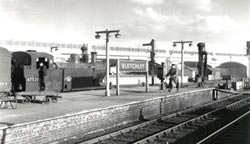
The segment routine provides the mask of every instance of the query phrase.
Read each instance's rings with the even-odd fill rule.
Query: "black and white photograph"
[[[245,0],[0,0],[0,144],[250,144],[250,0]]]

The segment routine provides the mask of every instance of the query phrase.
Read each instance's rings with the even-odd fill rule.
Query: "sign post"
[[[120,61],[121,60],[117,59],[117,63],[116,72],[116,95],[119,96],[120,94],[120,89],[119,84],[120,86],[119,82],[119,79],[120,75],[119,77],[120,73]]]
[[[148,94],[149,90],[149,86],[148,79],[149,75],[148,68],[148,61],[146,61],[146,79],[145,77],[146,81],[146,91]]]

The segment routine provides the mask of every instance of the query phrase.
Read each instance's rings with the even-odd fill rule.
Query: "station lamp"
[[[176,47],[177,46],[175,42],[173,43],[173,47]]]
[[[117,33],[115,35],[116,38],[120,38],[121,36],[121,34]]]
[[[100,39],[101,36],[98,34],[96,34],[95,37],[96,39]]]

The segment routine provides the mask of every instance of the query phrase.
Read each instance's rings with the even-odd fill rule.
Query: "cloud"
[[[159,41],[169,42],[173,40],[178,40],[209,41],[212,43],[225,43],[225,41],[246,41],[250,32],[249,24],[244,24],[247,18],[247,14],[242,12],[242,5],[248,5],[245,3],[233,2],[224,0],[214,1],[216,0],[130,0],[122,1],[106,0],[108,1],[94,0],[77,1],[69,0],[63,0],[59,2],[56,0],[45,0],[41,1],[33,0],[26,0],[22,1],[16,0],[2,0],[0,3],[0,17],[2,21],[0,24],[0,39],[7,39],[11,38],[32,40],[35,39],[41,40],[42,39],[50,41],[57,39],[63,41],[87,41],[93,39],[93,31],[105,28],[112,28],[121,30],[122,37],[121,41],[126,40],[130,40],[135,43],[153,38]],[[237,3],[239,8],[235,7],[235,3]],[[97,41],[101,43],[103,41]]]
[[[181,5],[187,9],[191,10],[200,11],[208,12],[212,10],[213,4],[211,0],[177,0],[177,4],[180,5]]]
[[[163,0],[126,0],[129,2],[138,4],[143,5],[158,5],[163,3],[165,1]]]
[[[238,27],[236,21],[232,18],[227,15],[211,16],[204,16],[196,15],[197,23],[199,23],[202,28],[200,26],[200,31],[205,31],[203,32],[218,34],[230,32],[234,30]]]
[[[233,35],[231,34],[237,32],[237,28],[240,26],[236,20],[226,14],[222,15],[217,15],[213,14],[209,15],[203,13],[201,14],[196,14],[172,13],[165,11],[165,12],[155,7],[138,7],[133,9],[133,11],[135,14],[135,18],[131,21],[129,21],[127,25],[125,24],[120,28],[128,30],[125,32],[130,35],[132,39],[151,37],[157,39],[166,41],[180,39],[191,39],[195,41],[205,41],[209,40],[213,42],[223,40]],[[210,1],[201,4],[199,5],[205,5],[210,3]]]
[[[168,16],[156,11],[151,7],[147,7],[145,10],[139,9],[141,8],[136,8],[134,9],[134,13],[138,16],[151,20],[153,22],[158,22],[158,23],[167,21],[168,20]]]
[[[33,9],[39,4],[37,4],[33,1],[27,1],[24,3],[20,1],[16,0],[4,0],[6,1],[1,1],[0,4],[0,9],[1,13],[4,13],[6,15],[16,17],[27,17],[25,16],[35,15],[39,13],[39,9]]]

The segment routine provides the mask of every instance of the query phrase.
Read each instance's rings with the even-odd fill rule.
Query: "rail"
[[[245,113],[239,117],[223,127],[211,134],[198,142],[196,143],[199,144],[204,144],[209,142],[209,141],[223,132],[237,122],[241,120],[246,116],[250,114],[250,111],[249,111]]]

